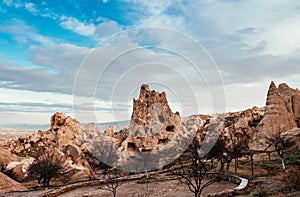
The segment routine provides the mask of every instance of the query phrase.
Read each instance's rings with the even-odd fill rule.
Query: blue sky
[[[198,85],[194,73],[184,61],[168,51],[154,49],[159,46],[167,46],[195,51],[192,45],[183,47],[178,37],[172,38],[166,30],[154,35],[142,30],[133,36],[122,32],[151,26],[175,30],[201,44],[213,59],[222,79],[222,88],[225,92],[225,107],[219,111],[233,111],[249,108],[254,105],[263,106],[268,85],[272,79],[278,83],[285,82],[294,87],[300,87],[300,2],[296,0],[201,0],[160,0],[147,1],[127,0],[59,1],[35,1],[1,0],[0,5],[0,127],[31,127],[32,125],[47,124],[52,113],[60,111],[74,116],[74,88],[78,71],[82,72],[89,67],[87,79],[99,79],[101,63],[127,48],[139,48],[137,53],[128,53],[107,70],[106,77],[100,78],[95,86],[97,90],[90,95],[93,99],[81,105],[78,110],[82,110],[84,115],[77,118],[88,123],[92,107],[97,111],[96,119],[91,121],[103,122],[129,119],[132,105],[131,99],[137,96],[139,83],[148,81],[151,86],[161,91],[166,90],[173,109],[178,110],[184,115],[196,113],[212,113],[212,95],[209,91],[220,88],[220,84],[205,85],[205,78]],[[187,85],[179,80],[177,74],[191,80],[193,94],[184,93]],[[196,102],[190,98],[198,100],[198,109],[189,103]],[[190,105],[186,111],[181,108]],[[152,49],[144,47],[151,44]],[[112,94],[112,90],[120,91]],[[122,43],[116,44],[121,39]]]

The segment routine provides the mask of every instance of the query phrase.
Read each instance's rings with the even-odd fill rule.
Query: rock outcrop
[[[282,96],[285,103],[287,109],[289,113],[291,113],[294,117],[296,123],[299,128],[300,126],[300,90],[290,88],[287,84],[283,83],[278,86],[278,88],[279,94]]]
[[[160,93],[149,89],[149,86],[145,84],[141,86],[139,99],[133,99],[133,110],[130,124],[129,129],[128,136],[124,142],[122,143],[122,147],[128,150],[143,152],[150,151],[155,151],[159,145],[163,145],[167,143],[174,134],[180,130],[181,118],[178,112],[174,113],[171,110],[168,104],[165,92]]]
[[[88,176],[95,176],[89,165],[98,166],[103,164],[122,168],[130,171],[134,170],[141,171],[156,169],[170,163],[186,150],[195,136],[204,145],[201,153],[205,154],[212,149],[215,144],[221,147],[223,158],[228,161],[238,155],[232,155],[250,150],[265,150],[269,145],[267,138],[278,134],[289,135],[300,131],[294,127],[299,127],[300,113],[300,91],[292,89],[285,84],[280,84],[278,89],[272,81],[269,88],[265,107],[261,108],[255,107],[244,111],[210,115],[194,115],[182,118],[178,112],[173,113],[169,106],[165,92],[158,92],[150,89],[148,85],[141,85],[139,98],[133,100],[133,110],[129,126],[117,131],[115,126],[107,127],[102,133],[93,122],[80,129],[80,122],[62,113],[55,113],[50,120],[50,129],[46,131],[40,131],[12,140],[7,145],[10,152],[22,157],[35,158],[40,155],[47,149],[55,148],[67,157],[66,168],[76,169],[80,171],[73,178]],[[24,161],[19,169],[23,169],[25,162],[24,158],[17,158],[15,162],[20,162]]]
[[[269,144],[268,139],[273,138],[276,136],[280,136],[280,134],[297,126],[297,117],[298,115],[297,108],[300,104],[300,103],[296,101],[298,97],[297,91],[290,88],[285,84],[280,84],[278,89],[274,83],[275,82],[271,82],[268,92],[266,102],[266,111],[264,116],[262,120],[259,124],[257,128],[257,132],[254,137],[253,142],[251,145],[251,149],[256,150],[265,150],[269,148]],[[296,113],[293,112],[296,110]]]
[[[50,129],[47,131],[42,131],[40,130],[32,134],[29,134],[24,137],[20,137],[8,142],[8,150],[13,153],[19,156],[24,157],[29,157],[36,158],[43,154],[44,151],[48,149],[56,149],[66,156],[66,169],[74,169],[79,170],[82,178],[89,177],[93,177],[94,174],[87,161],[83,152],[82,143],[80,124],[78,121],[64,114],[57,112],[51,117],[50,122]]]

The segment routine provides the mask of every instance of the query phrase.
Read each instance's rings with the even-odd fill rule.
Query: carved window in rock
[[[148,148],[144,148],[143,150],[142,148],[142,152],[151,152],[152,150]]]
[[[173,125],[169,125],[166,127],[166,131],[169,132],[174,132],[175,130],[175,126]]]
[[[127,150],[130,151],[135,151],[136,149],[136,144],[133,142],[128,142],[127,145]]]
[[[167,144],[169,140],[167,138],[165,139],[160,139],[158,140],[158,144],[163,144],[163,145]]]

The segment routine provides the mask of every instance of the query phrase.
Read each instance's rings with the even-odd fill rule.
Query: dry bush
[[[55,150],[47,150],[30,165],[28,171],[29,176],[37,179],[38,180],[38,184],[43,184],[44,187],[49,186],[50,180],[53,178],[59,177],[59,176],[63,175],[63,169],[64,169],[63,165],[65,161],[65,157],[59,153]]]

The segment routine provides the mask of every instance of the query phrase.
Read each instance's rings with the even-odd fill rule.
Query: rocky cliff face
[[[148,85],[142,85],[140,90],[140,94],[139,99],[133,99],[133,110],[127,139],[122,143],[122,147],[123,147],[127,150],[134,150],[142,152],[149,151],[154,151],[158,146],[166,144],[174,134],[180,130],[181,117],[178,112],[174,113],[171,110],[168,104],[165,92],[159,93],[154,90],[150,90]]]
[[[287,84],[283,83],[278,86],[278,90],[284,101],[287,109],[289,113],[291,113],[294,117],[295,120],[298,127],[300,127],[300,90],[290,88]]]
[[[257,132],[254,137],[253,142],[251,145],[251,149],[258,150],[263,150],[267,149],[269,144],[267,138],[273,137],[293,128],[297,126],[298,110],[300,103],[298,100],[297,102],[298,96],[299,91],[288,87],[286,84],[280,84],[278,89],[273,81],[271,83],[268,92],[266,102],[266,111],[264,117],[257,127]]]

